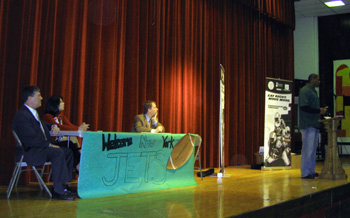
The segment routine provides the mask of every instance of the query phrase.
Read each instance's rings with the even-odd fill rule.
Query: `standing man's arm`
[[[327,110],[327,108],[326,107],[322,107],[319,109],[314,108],[307,106],[303,106],[299,108],[305,112],[312,113],[320,113],[322,115],[326,114]]]

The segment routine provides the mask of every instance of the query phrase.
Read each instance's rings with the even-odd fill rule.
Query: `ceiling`
[[[335,7],[329,8],[323,3],[331,0],[294,0],[295,6],[295,12],[296,18],[311,17],[316,17],[334,15],[348,13],[350,13],[350,0],[342,0],[345,4],[345,6]]]

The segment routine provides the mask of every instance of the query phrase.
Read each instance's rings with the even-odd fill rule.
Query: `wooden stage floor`
[[[45,191],[40,191],[37,183],[32,183],[26,186],[19,186],[13,190],[10,200],[6,199],[6,192],[7,186],[0,186],[0,217],[92,217],[153,217],[221,217],[299,217],[330,205],[350,196],[350,188],[349,179],[336,181],[319,179],[311,180],[301,180],[299,169],[266,171],[250,169],[250,166],[226,167],[226,174],[231,174],[230,178],[218,179],[214,177],[205,177],[202,182],[197,176],[198,185],[194,186],[133,194],[115,196],[111,197],[91,199],[78,199],[74,201],[59,201],[50,199]],[[350,175],[350,158],[342,158],[343,167],[348,175]],[[324,163],[317,162],[317,172],[321,171]],[[76,181],[71,184],[76,188]]]

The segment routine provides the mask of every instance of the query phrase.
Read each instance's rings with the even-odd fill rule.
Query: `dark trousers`
[[[45,148],[39,147],[33,147],[28,151],[24,153],[24,160],[30,165],[41,165],[45,162],[51,162],[52,175],[54,191],[59,194],[64,194],[64,187],[65,183],[72,181],[73,159],[73,154],[71,150],[67,148],[62,147],[58,148],[46,147]]]
[[[69,141],[69,145],[67,141],[56,141],[55,144],[61,147],[63,147],[67,148],[69,146],[69,148],[73,153],[73,168],[75,168],[80,162],[80,155],[81,157],[80,149],[76,143],[71,143],[73,142]]]

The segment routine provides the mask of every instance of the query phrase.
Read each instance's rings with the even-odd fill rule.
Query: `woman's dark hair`
[[[59,112],[59,107],[61,99],[63,100],[62,96],[58,95],[52,95],[48,100],[46,104],[45,110],[44,113],[45,114],[49,113],[50,114],[54,116],[54,117],[58,115],[60,111]]]

